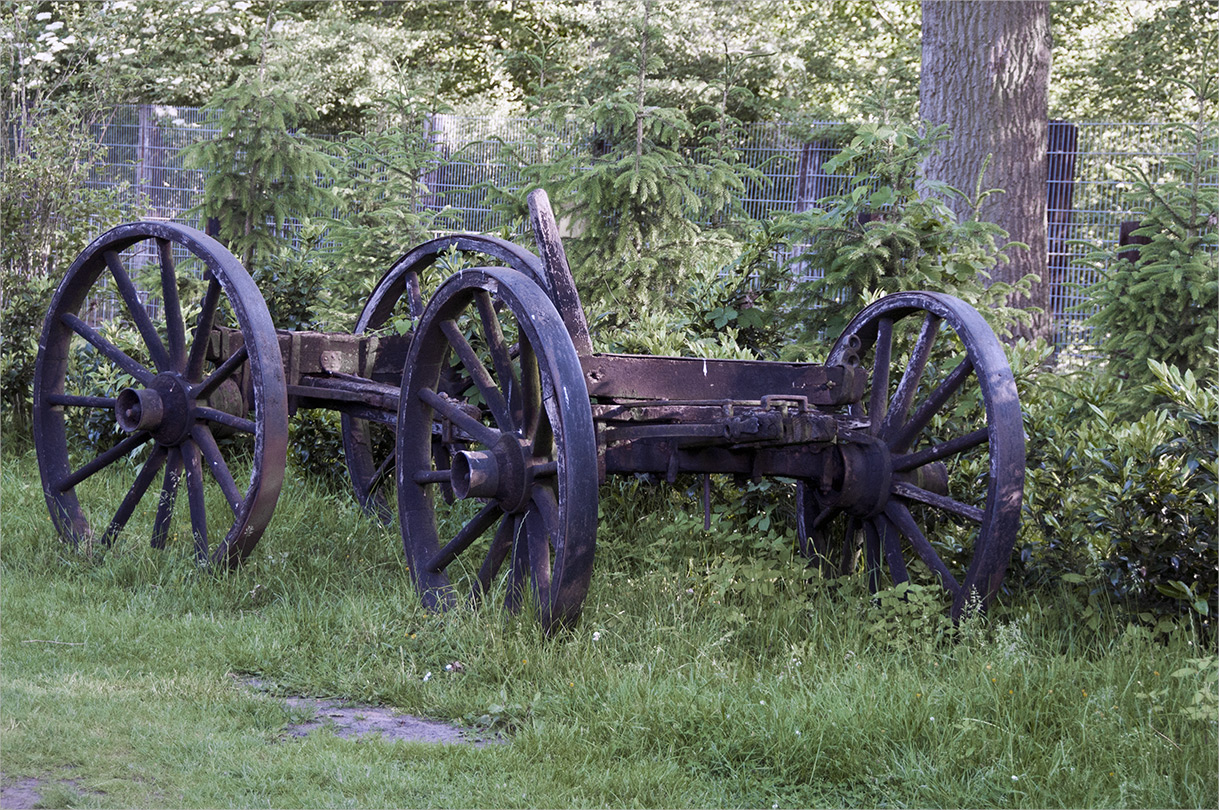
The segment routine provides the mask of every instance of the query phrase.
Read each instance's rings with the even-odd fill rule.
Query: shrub
[[[1069,581],[1091,581],[1150,620],[1196,613],[1208,629],[1219,606],[1219,542],[1216,535],[1216,500],[1219,387],[1200,383],[1193,373],[1154,363],[1149,368],[1156,381],[1156,394],[1167,402],[1132,422],[1122,417],[1128,397],[1122,381],[1094,372],[1081,372],[1074,380],[1045,373],[1025,389],[1026,429],[1029,436],[1025,524],[1016,567],[1032,580],[1065,578]]]
[[[796,251],[790,267],[809,280],[799,283],[787,303],[789,330],[801,352],[834,339],[857,312],[881,294],[918,289],[950,293],[971,303],[999,328],[1025,315],[1002,305],[1013,291],[1026,291],[1035,277],[1024,278],[1016,287],[1000,283],[985,285],[990,269],[1007,256],[997,245],[1004,232],[994,224],[974,219],[958,222],[951,209],[936,197],[924,193],[929,183],[922,176],[920,167],[938,142],[946,137],[943,127],[922,135],[914,126],[870,123],[859,126],[848,144],[824,166],[828,172],[846,176],[845,190],[820,200],[817,208],[785,217],[779,226]],[[969,198],[975,211],[992,191],[975,190],[972,197],[938,183],[937,188]]]
[[[6,419],[23,430],[29,421],[37,346],[43,320],[59,277],[90,240],[92,222],[115,222],[123,216],[119,202],[124,186],[99,189],[85,186],[91,172],[100,162],[100,147],[90,133],[91,117],[71,107],[47,107],[25,122],[3,143],[4,170],[0,174],[0,332],[0,400]]]
[[[1215,314],[1219,293],[1219,227],[1219,169],[1212,158],[1219,146],[1219,135],[1204,115],[1206,101],[1214,101],[1217,81],[1197,90],[1200,118],[1196,125],[1180,128],[1187,154],[1166,156],[1169,179],[1157,184],[1139,167],[1129,167],[1135,178],[1130,204],[1145,213],[1134,235],[1149,240],[1139,247],[1136,262],[1123,257],[1123,248],[1097,252],[1090,257],[1102,278],[1089,288],[1087,307],[1097,309],[1089,320],[1112,373],[1130,381],[1128,414],[1139,414],[1151,406],[1158,393],[1148,361],[1153,360],[1192,371],[1205,381],[1215,380],[1217,371],[1208,351],[1219,342]]]

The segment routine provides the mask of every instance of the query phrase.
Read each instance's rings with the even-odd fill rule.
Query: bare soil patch
[[[26,810],[37,807],[43,800],[43,794],[53,790],[58,791],[65,789],[72,793],[81,793],[76,780],[47,778],[23,777],[11,779],[0,772],[0,807],[4,810]]]
[[[500,735],[401,713],[388,707],[301,696],[277,697],[290,709],[311,714],[311,719],[289,725],[286,730],[286,737],[301,738],[320,729],[328,729],[337,736],[354,739],[376,734],[389,740],[442,744],[467,744],[479,747],[507,742]],[[258,679],[241,677],[240,682],[251,689],[265,693],[269,691],[268,684]]]

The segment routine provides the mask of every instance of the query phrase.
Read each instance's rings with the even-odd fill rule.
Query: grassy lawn
[[[570,634],[544,640],[528,617],[510,618],[491,608],[426,615],[411,590],[396,533],[362,517],[349,496],[290,479],[269,531],[244,569],[226,575],[198,569],[184,547],[155,553],[133,539],[99,563],[64,549],[50,527],[32,455],[7,451],[2,467],[3,537],[0,558],[0,765],[6,781],[30,776],[50,780],[45,805],[118,807],[653,806],[1218,807],[1215,723],[1185,714],[1205,681],[1181,670],[1202,654],[1184,631],[1164,640],[1112,620],[1086,630],[1067,592],[1016,593],[953,641],[939,638],[934,614],[898,620],[867,598],[859,582],[809,583],[798,596],[750,592],[718,597],[704,558],[640,548],[663,522],[674,526],[677,499],[652,498],[652,512],[605,491],[596,570],[581,625]],[[406,713],[499,729],[511,742],[482,748],[339,738],[325,730],[297,740],[283,733],[295,716],[274,694],[328,697],[391,706]],[[249,675],[272,685],[271,695],[241,685]],[[702,518],[676,523],[698,534]]]

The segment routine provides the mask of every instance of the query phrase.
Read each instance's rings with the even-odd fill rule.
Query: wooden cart
[[[217,241],[191,228],[157,221],[122,225],[97,238],[72,264],[53,299],[40,340],[34,395],[35,442],[48,509],[62,538],[78,546],[110,546],[142,509],[155,548],[179,534],[190,537],[199,559],[233,566],[249,555],[268,524],[284,481],[289,414],[302,407],[340,411],[346,460],[356,497],[367,510],[388,519],[396,511],[412,578],[429,609],[496,591],[512,610],[531,598],[547,630],[576,620],[592,576],[600,483],[610,474],[732,473],[742,476],[781,476],[796,480],[799,551],[826,571],[851,572],[861,559],[873,588],[927,571],[952,595],[954,616],[972,599],[989,602],[1003,579],[1020,518],[1024,468],[1022,415],[1013,378],[997,337],[976,311],[952,296],[927,292],[898,293],[865,308],[831,346],[825,364],[644,356],[595,353],[549,203],[540,190],[528,199],[539,255],[495,237],[460,234],[434,239],[408,252],[380,279],[351,334],[276,331],[259,290],[237,260]],[[122,436],[102,453],[82,458],[69,434],[83,423]],[[426,268],[460,255],[467,261],[424,301],[419,278]],[[121,312],[102,322],[90,308],[109,294]],[[188,508],[174,518],[183,481]],[[98,379],[111,380],[114,393],[97,393]],[[395,334],[394,323],[414,324],[408,334]]]

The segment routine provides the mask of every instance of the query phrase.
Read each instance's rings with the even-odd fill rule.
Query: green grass
[[[411,591],[396,532],[363,518],[348,496],[290,480],[270,529],[244,569],[224,575],[196,568],[186,547],[155,553],[132,541],[99,563],[63,549],[50,528],[32,456],[8,453],[0,470],[4,530],[0,555],[0,752],[5,778],[72,779],[74,786],[48,786],[44,800],[56,806],[242,807],[442,806],[501,807],[665,806],[1218,807],[1215,723],[1182,714],[1205,683],[1173,674],[1201,654],[1185,632],[1161,640],[1111,619],[1088,631],[1065,593],[1018,593],[955,641],[937,639],[934,620],[892,620],[854,583],[810,583],[802,594],[716,598],[703,561],[690,555],[709,545],[696,529],[667,556],[645,541],[660,523],[685,527],[671,497],[620,498],[607,487],[594,583],[578,630],[547,641],[530,621],[488,609],[427,616]],[[321,731],[301,740],[284,737],[293,714],[271,695],[244,688],[238,679],[252,674],[273,685],[272,691],[372,702],[419,715],[498,727],[512,743],[482,748],[348,740]],[[461,674],[444,671],[454,659],[465,664]]]

